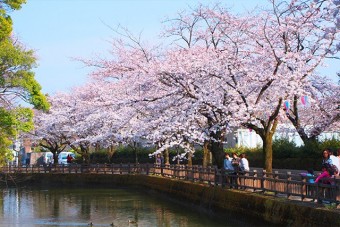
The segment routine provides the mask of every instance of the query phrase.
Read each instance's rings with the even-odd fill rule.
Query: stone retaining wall
[[[37,174],[19,174],[11,177],[17,180],[17,184],[49,186],[53,186],[57,185],[64,186],[96,186],[98,185],[115,187],[120,186],[134,186],[154,190],[170,197],[175,198],[190,204],[198,208],[202,208],[219,215],[226,214],[243,219],[259,220],[277,225],[288,226],[340,226],[340,214],[339,210],[322,208],[310,203],[305,203],[263,195],[256,193],[224,189],[216,187],[189,182],[163,178],[155,176],[133,175],[111,175],[89,174]]]

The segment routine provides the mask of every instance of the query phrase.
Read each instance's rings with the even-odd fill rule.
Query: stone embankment
[[[17,184],[34,185],[49,187],[57,185],[62,186],[78,186],[76,187],[98,186],[121,187],[121,186],[136,187],[142,187],[149,190],[156,191],[167,196],[187,203],[193,206],[210,212],[219,215],[237,217],[241,219],[254,220],[254,224],[258,221],[270,223],[273,225],[290,226],[340,226],[340,212],[336,209],[328,209],[322,206],[315,204],[289,200],[265,195],[258,193],[227,189],[178,180],[171,179],[154,176],[136,175],[112,175],[90,174],[44,174],[35,173],[31,174],[18,174],[12,177],[17,180]]]

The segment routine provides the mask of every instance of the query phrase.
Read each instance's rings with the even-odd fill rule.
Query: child
[[[329,179],[333,174],[332,170],[331,165],[326,163],[322,165],[322,173],[316,178],[315,183],[318,183],[320,181],[325,184],[331,184],[331,181]],[[324,180],[325,179],[327,180]]]
[[[302,173],[299,175],[306,177],[308,183],[314,183],[314,173],[313,169],[307,169],[307,173]]]
[[[314,173],[313,168],[312,170],[311,168],[307,170],[307,174],[306,175],[308,183],[314,183]]]
[[[331,184],[333,183],[331,179],[330,179],[334,173],[333,173],[331,165],[327,163],[326,163],[322,165],[322,173],[316,178],[315,183],[317,183],[321,182],[323,184]],[[322,199],[326,198],[329,199],[330,197],[330,188],[321,187],[318,193],[318,203],[322,203]]]
[[[314,186],[310,184],[314,184],[315,183],[314,178],[314,173],[313,169],[309,168],[308,170],[307,168],[307,173],[301,173],[302,176],[306,177],[308,184],[306,187],[306,195],[308,196],[312,196],[314,195],[313,190],[314,192],[313,188]]]

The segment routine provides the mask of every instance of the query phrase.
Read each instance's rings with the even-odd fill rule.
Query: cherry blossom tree
[[[283,105],[289,99],[295,100],[308,94],[311,103],[319,103],[317,114],[323,107],[330,111],[329,116],[336,116],[337,109],[332,108],[332,98],[338,94],[338,87],[334,87],[332,95],[322,95],[326,90],[321,89],[315,76],[326,58],[336,56],[339,49],[339,25],[337,13],[337,1],[306,1],[294,0],[289,2],[272,0],[272,9],[243,16],[234,16],[226,9],[218,5],[212,7],[200,6],[191,11],[180,13],[177,18],[168,20],[169,25],[163,32],[163,45],[151,45],[143,42],[125,29],[117,31],[121,37],[112,41],[111,58],[106,59],[99,57],[92,60],[82,60],[86,65],[98,67],[91,75],[90,84],[75,89],[68,95],[60,96],[57,107],[59,113],[70,118],[69,130],[76,135],[71,145],[102,143],[107,146],[120,142],[132,143],[146,139],[161,145],[156,153],[173,146],[181,146],[191,152],[193,143],[201,144],[212,153],[215,162],[218,166],[222,166],[224,134],[230,127],[245,127],[253,130],[263,139],[264,166],[267,171],[272,171],[272,140],[279,123],[286,115]],[[321,131],[326,127],[319,127]]]
[[[58,164],[58,154],[63,151],[64,151],[68,144],[68,140],[66,131],[64,129],[65,124],[68,120],[66,116],[58,116],[54,114],[54,109],[52,108],[49,112],[35,111],[34,120],[35,127],[34,131],[26,136],[34,140],[38,141],[40,146],[45,148],[52,152],[54,159],[54,163]]]
[[[339,127],[336,126],[340,119],[339,101],[340,86],[333,83],[326,78],[318,77],[312,77],[312,87],[306,88],[306,90],[310,96],[307,95],[299,97],[295,95],[292,101],[292,108],[286,110],[287,117],[291,122],[305,144],[316,141],[318,137],[321,133],[326,131],[335,132],[339,132]],[[309,101],[311,95],[313,102]]]
[[[90,65],[99,65],[100,69],[93,73],[93,78],[105,80],[114,84],[128,96],[119,96],[122,104],[140,111],[146,121],[138,121],[138,127],[143,124],[150,128],[168,124],[168,127],[158,128],[157,135],[171,135],[168,141],[178,141],[192,137],[188,130],[178,130],[178,126],[193,121],[188,119],[193,116],[194,121],[204,118],[205,125],[194,129],[209,137],[211,150],[216,164],[221,165],[223,154],[222,140],[226,127],[242,126],[254,130],[263,140],[266,171],[272,171],[272,139],[278,125],[280,116],[285,114],[282,108],[284,101],[290,97],[305,95],[305,85],[311,83],[309,78],[327,57],[335,55],[338,50],[338,23],[338,17],[334,17],[334,3],[330,1],[292,1],[288,3],[281,1],[271,1],[273,9],[244,17],[231,15],[227,10],[220,6],[206,7],[201,6],[189,13],[184,12],[170,22],[170,27],[164,31],[164,37],[175,37],[172,43],[164,48],[148,47],[129,33],[124,33],[130,44],[118,39],[112,42],[114,59],[86,62]],[[162,120],[161,124],[149,120],[158,116]],[[183,136],[172,136],[180,131]]]
[[[332,1],[292,1],[288,3],[281,1],[272,1],[273,9],[251,18],[240,19],[232,18],[222,9],[208,9],[200,8],[193,13],[190,20],[196,23],[183,22],[183,17],[188,21],[188,17],[182,16],[175,22],[180,21],[179,32],[174,32],[175,27],[170,29],[171,33],[179,36],[187,43],[189,48],[193,50],[193,43],[187,40],[194,40],[197,47],[202,39],[208,51],[212,49],[220,55],[211,61],[219,71],[212,70],[210,65],[209,71],[205,68],[200,71],[220,80],[217,84],[225,85],[225,90],[229,92],[228,106],[233,120],[237,120],[242,126],[252,129],[261,136],[264,143],[265,168],[271,172],[272,154],[272,138],[278,124],[280,115],[284,114],[282,108],[283,101],[294,95],[303,96],[305,85],[311,83],[309,78],[327,57],[333,57],[339,50],[338,18],[335,14],[334,5]],[[208,26],[206,26],[208,32],[195,32],[201,36],[193,37],[194,31],[193,26],[199,24],[196,16],[201,16]],[[182,32],[186,25],[192,25],[187,33]],[[182,52],[174,54],[181,57],[185,54]],[[236,109],[230,110],[234,101]],[[192,54],[201,59],[200,54]],[[199,47],[196,53],[203,52]],[[207,77],[205,81],[212,81]],[[228,41],[231,45],[225,45]],[[177,75],[183,76],[183,72]]]

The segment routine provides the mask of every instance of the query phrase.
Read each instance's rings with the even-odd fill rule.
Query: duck
[[[91,222],[87,225],[89,226],[93,226],[93,223]]]
[[[128,220],[128,222],[132,224],[136,224],[138,222],[134,220]]]

